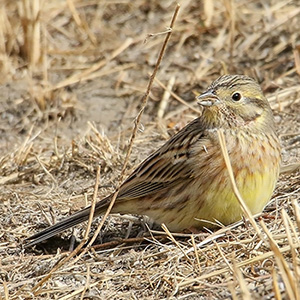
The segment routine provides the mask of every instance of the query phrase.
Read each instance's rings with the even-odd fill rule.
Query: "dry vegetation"
[[[209,299],[300,299],[300,267],[299,252],[300,212],[299,208],[300,188],[300,1],[276,0],[224,0],[182,1],[178,18],[139,127],[126,173],[177,130],[197,115],[194,96],[220,75],[226,73],[246,74],[254,77],[261,83],[274,111],[277,129],[282,141],[284,166],[274,197],[261,216],[257,218],[258,232],[246,221],[223,228],[211,234],[204,232],[197,235],[168,234],[160,228],[158,233],[145,227],[137,216],[109,216],[94,247],[82,256],[75,256],[50,272],[68,253],[70,231],[35,249],[24,249],[22,241],[31,234],[86,205],[93,193],[97,167],[101,166],[99,198],[111,192],[119,183],[119,177],[127,151],[134,120],[141,106],[141,99],[154,66],[176,5],[174,1],[122,0],[118,1],[82,0],[22,0],[17,1],[3,0],[0,4],[0,128],[1,132],[0,183],[0,281],[0,299],[163,299],[168,298]],[[77,241],[82,239],[86,225],[81,225],[74,231]],[[94,221],[92,232],[98,227]]]

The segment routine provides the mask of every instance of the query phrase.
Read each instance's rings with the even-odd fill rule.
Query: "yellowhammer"
[[[230,159],[237,186],[247,206],[253,214],[261,212],[270,199],[278,178],[281,159],[279,141],[274,130],[274,122],[271,109],[258,84],[252,79],[246,76],[234,75],[225,75],[214,81],[204,93],[197,97],[199,103],[204,109],[202,115],[187,125],[156,151],[142,162],[122,185],[117,198],[112,209],[112,213],[128,213],[146,215],[153,219],[158,224],[164,223],[172,231],[180,231],[191,228],[213,227],[212,223],[217,221],[226,225],[241,219],[242,213],[239,203],[233,192],[218,138],[217,129],[223,130]],[[64,230],[88,219],[90,211],[90,206],[29,238],[28,246],[36,244]],[[95,211],[95,216],[104,214],[113,196],[109,196],[96,204]]]

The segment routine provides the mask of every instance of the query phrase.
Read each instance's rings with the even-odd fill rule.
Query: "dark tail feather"
[[[67,229],[72,227],[78,224],[88,220],[90,212],[90,206],[70,216],[38,233],[26,239],[27,243],[26,242],[25,247],[30,247],[37,244],[66,230]],[[100,215],[104,212],[107,207],[108,202],[109,204],[110,197],[107,197],[96,204],[94,216]]]

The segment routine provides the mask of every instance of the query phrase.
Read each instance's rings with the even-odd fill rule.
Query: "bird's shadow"
[[[113,226],[108,226],[108,228],[104,228],[97,237],[93,245],[94,248],[100,248],[102,249],[113,248],[121,244],[131,244],[135,243],[139,244],[147,242],[144,238],[148,238],[153,234],[150,234],[149,229],[144,223],[140,222],[132,223],[129,227],[127,222],[123,223],[113,223]],[[76,239],[74,235],[63,234],[63,237],[59,236],[54,236],[36,245],[29,247],[25,247],[25,253],[34,253],[39,255],[44,254],[56,254],[59,248],[63,252],[68,252],[72,251],[80,244],[81,240],[80,237]],[[92,238],[97,226],[92,226],[92,228],[87,241],[82,248],[85,248],[88,244],[91,238]],[[154,224],[151,224],[151,229],[159,229],[160,227]],[[128,232],[128,227],[131,229]]]

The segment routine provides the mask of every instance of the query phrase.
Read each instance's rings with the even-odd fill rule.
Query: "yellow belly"
[[[216,227],[216,223],[220,223],[226,225],[230,224],[241,219],[242,213],[239,203],[234,194],[230,183],[226,180],[223,184],[218,183],[208,186],[202,185],[207,190],[203,195],[199,195],[200,198],[205,195],[205,199],[196,199],[190,198],[184,208],[176,211],[176,209],[168,209],[163,212],[160,209],[152,211],[149,215],[159,223],[165,223],[171,231],[179,231],[193,227],[196,228],[201,228],[205,227],[210,228]],[[261,212],[270,199],[276,183],[277,174],[265,173],[241,174],[236,178],[236,182],[242,197],[252,214]]]
[[[212,189],[210,188],[206,198],[206,203],[194,216],[195,222],[193,222],[194,226],[196,227],[200,226],[213,227],[213,225],[208,224],[204,221],[198,224],[197,219],[203,219],[214,223],[217,221],[225,225],[238,221],[242,216],[242,211],[239,203],[234,194],[230,183],[226,181],[225,185],[216,186]],[[270,199],[276,184],[277,174],[263,173],[256,172],[252,174],[247,174],[247,172],[242,172],[236,179],[237,186],[242,197],[252,214],[255,214],[261,212]]]

